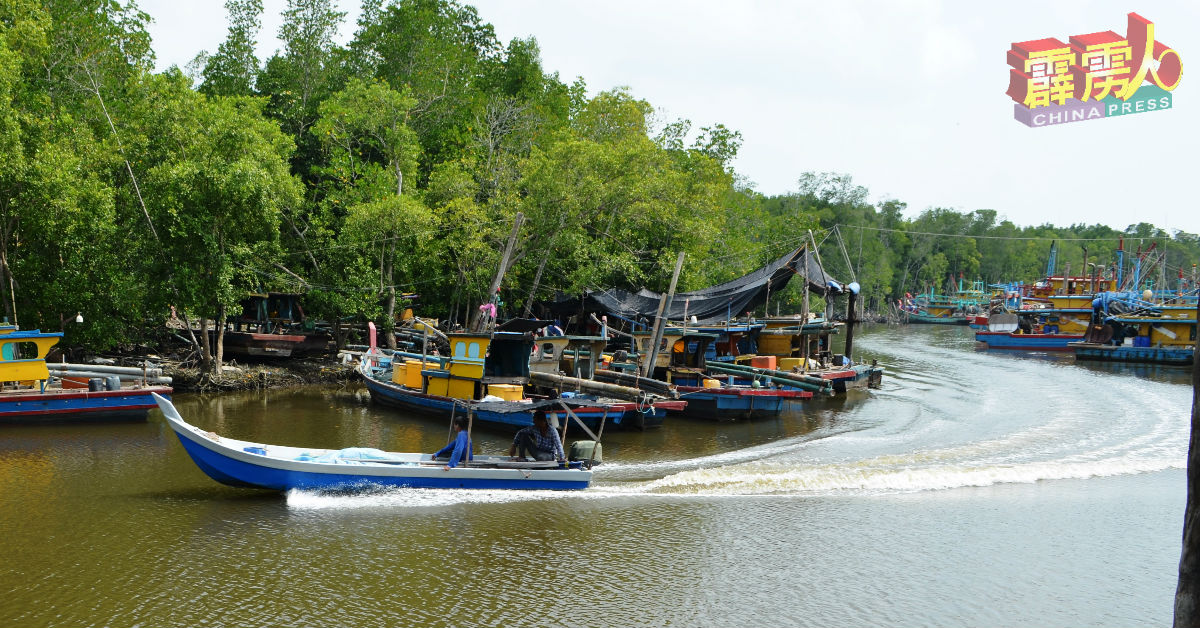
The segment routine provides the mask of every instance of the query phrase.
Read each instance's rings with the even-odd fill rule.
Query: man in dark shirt
[[[542,414],[535,414],[533,420],[534,424],[518,431],[509,452],[510,456],[528,457],[538,461],[562,461],[566,459],[558,432],[550,428],[546,417]]]

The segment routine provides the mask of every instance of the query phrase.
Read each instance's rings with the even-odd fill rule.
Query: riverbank
[[[208,392],[275,389],[314,384],[334,384],[353,380],[356,376],[353,364],[344,364],[331,358],[324,360],[302,359],[282,360],[276,363],[225,364],[219,377],[209,377],[195,368],[187,368],[177,365],[173,367],[164,364],[164,374],[172,377],[172,386],[176,392]]]
[[[219,376],[209,376],[178,356],[166,356],[151,353],[147,354],[109,354],[84,357],[74,361],[86,364],[99,364],[140,368],[144,366],[162,367],[164,376],[172,378],[171,386],[177,393],[212,392],[276,389],[315,384],[335,384],[354,380],[356,376],[355,365],[345,363],[332,356],[325,358],[291,358],[265,362],[239,362],[235,360],[226,361]]]

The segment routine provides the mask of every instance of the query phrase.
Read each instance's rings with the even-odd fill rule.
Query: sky
[[[534,36],[540,45],[543,67],[568,83],[582,76],[592,94],[621,86],[655,106],[659,124],[688,118],[695,129],[719,123],[742,134],[743,144],[732,166],[763,195],[794,192],[802,172],[841,172],[869,190],[869,201],[905,201],[910,218],[931,206],[964,211],[991,209],[1017,225],[1103,224],[1119,229],[1144,221],[1171,231],[1200,232],[1200,208],[1190,182],[1200,177],[1193,157],[1200,134],[1200,106],[1189,76],[1190,60],[1200,58],[1200,2],[1035,2],[869,1],[821,2],[672,0],[587,2],[566,0],[482,0],[471,2],[484,22],[492,23],[501,42]],[[1111,30],[1125,37],[1128,12],[1136,12],[1155,23],[1156,39],[1180,53],[1184,71],[1171,109],[1031,129],[1013,119],[1006,54],[1014,42],[1071,36]],[[202,50],[213,52],[226,36],[227,24],[223,0],[141,0],[138,5],[154,19],[149,28],[159,69],[186,63]],[[287,0],[266,0],[258,51],[263,60],[281,46],[276,36]],[[340,0],[347,15],[342,41],[353,35],[359,2]]]

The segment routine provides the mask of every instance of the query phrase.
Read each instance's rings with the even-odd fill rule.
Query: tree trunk
[[[535,274],[532,287],[530,293],[523,311],[523,316],[527,318],[531,315],[532,308],[544,269],[548,261],[550,254],[549,248],[540,263]]]
[[[204,317],[199,318],[200,335],[199,341],[201,352],[201,371],[212,374],[213,370],[212,353],[210,349],[208,330],[208,319]]]
[[[4,314],[10,322],[14,325],[18,323],[16,315],[15,304],[15,292],[13,276],[7,258],[7,246],[0,247],[0,279],[9,288],[4,299]]]
[[[1192,374],[1193,400],[1187,470],[1187,491],[1178,582],[1175,598],[1173,627],[1178,628],[1189,628],[1200,626],[1200,350],[1194,350]],[[1200,302],[1197,303],[1197,315],[1200,316]]]
[[[215,350],[213,371],[218,377],[221,373],[223,364],[223,338],[225,330],[226,306],[222,303],[218,308],[216,320],[214,322]]]
[[[386,288],[385,291],[385,311],[386,319],[384,328],[385,334],[385,341],[389,349],[396,349],[395,324],[396,291],[393,281],[393,271],[394,269],[392,255],[390,255],[385,265],[384,276]],[[394,254],[394,249],[395,245],[393,242],[390,253]]]

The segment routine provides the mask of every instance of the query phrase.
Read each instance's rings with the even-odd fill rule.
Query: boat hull
[[[149,410],[156,407],[152,392],[169,398],[172,390],[169,386],[143,387],[144,388],[95,391],[76,389],[21,390],[0,392],[0,423],[51,423],[117,421],[146,421]]]
[[[1118,362],[1158,364],[1182,366],[1192,366],[1194,359],[1194,349],[1190,347],[1143,347],[1106,345],[1092,343],[1078,342],[1071,345],[1077,360],[1088,360]]]
[[[184,422],[170,402],[163,399],[159,404],[168,423],[175,432],[185,450],[201,470],[212,479],[226,485],[284,491],[295,489],[358,490],[382,487],[530,490],[577,490],[587,488],[593,472],[579,468],[510,468],[463,466],[447,470],[424,454],[392,454],[397,458],[389,462],[371,460],[356,464],[341,464],[293,459],[298,452],[307,451],[297,448],[260,445],[212,435]],[[327,450],[313,450],[318,454]]]
[[[806,396],[811,398],[811,394],[805,391],[778,389],[746,389],[706,388],[694,386],[677,386],[682,400],[687,400],[687,407],[680,413],[683,417],[720,421],[774,418],[780,414],[788,401],[799,401]]]
[[[1071,351],[1070,343],[1077,342],[1083,339],[1083,334],[1016,334],[1012,332],[986,331],[977,331],[975,337],[977,342],[984,344],[989,349],[1025,350],[1032,351]]]
[[[226,331],[222,341],[224,354],[232,357],[255,358],[284,358],[291,357],[293,353],[305,343],[307,337],[300,335],[268,334],[262,333]]]
[[[881,384],[883,372],[883,367],[861,364],[857,364],[843,370],[811,373],[817,376],[830,381],[835,393],[846,393],[849,389],[878,388]]]
[[[907,319],[909,323],[928,324],[961,325],[965,325],[969,323],[969,319],[964,316],[938,316],[915,312],[907,312]]]

